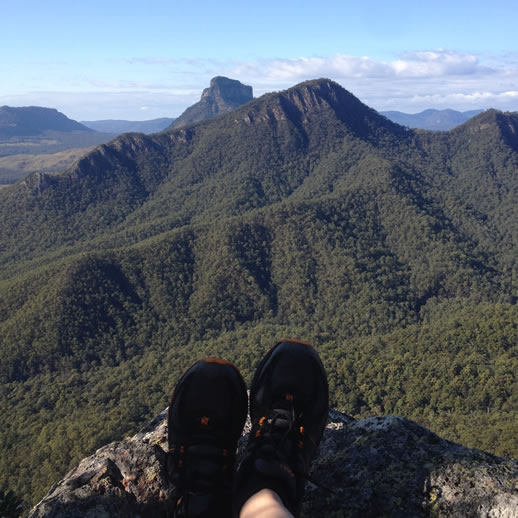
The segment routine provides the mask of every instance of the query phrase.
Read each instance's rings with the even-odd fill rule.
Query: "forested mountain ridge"
[[[322,156],[347,141],[350,148],[364,141],[386,139],[390,145],[398,135],[405,134],[405,130],[381,117],[337,85],[322,81],[308,83],[302,87],[267,96],[216,120],[150,137],[139,134],[126,134],[93,151],[62,176],[36,174],[3,193],[1,210],[5,219],[0,228],[0,238],[5,245],[11,234],[16,243],[9,249],[14,250],[22,244],[20,238],[24,232],[41,234],[40,217],[53,227],[45,236],[44,250],[59,244],[59,240],[70,241],[104,232],[122,222],[126,233],[128,224],[124,219],[152,221],[165,217],[179,219],[182,224],[193,219],[203,219],[207,212],[225,215],[231,215],[279,201],[289,195],[303,183]],[[313,127],[313,118],[322,120],[326,132],[319,130],[318,124]],[[37,242],[32,238],[28,248],[34,253],[38,249]],[[197,208],[192,206],[195,198],[204,198]],[[361,157],[355,149],[350,160],[356,161]],[[199,191],[196,196],[190,195],[194,185]],[[87,222],[83,217],[86,210],[89,216]],[[64,196],[66,200],[65,208],[61,202]]]
[[[449,437],[505,455],[518,455],[517,348],[517,192],[518,186],[517,115],[488,110],[449,133],[412,131],[389,121],[332,81],[322,79],[303,83],[285,91],[266,95],[216,118],[154,135],[127,134],[95,149],[58,177],[38,173],[0,192],[0,299],[1,395],[9,424],[0,437],[5,448],[1,472],[14,473],[11,487],[36,496],[73,462],[94,448],[127,432],[162,409],[166,395],[183,369],[200,355],[220,355],[236,362],[249,379],[255,363],[274,340],[293,335],[317,344],[329,374],[333,407],[358,415],[398,413],[418,420]],[[29,442],[35,455],[26,457]]]
[[[123,135],[107,145],[97,148],[62,176],[34,175],[2,194],[1,210],[5,219],[0,228],[1,243],[8,244],[10,234],[15,242],[9,249],[13,251],[22,244],[24,233],[42,234],[41,216],[51,228],[45,235],[43,251],[63,241],[75,240],[84,236],[88,238],[122,222],[126,233],[130,214],[133,220],[156,221],[158,217],[176,218],[182,224],[193,219],[202,219],[207,211],[229,215],[281,200],[301,184],[312,165],[308,161],[317,159],[326,147],[339,145],[344,134],[363,132],[367,138],[374,138],[370,127],[386,133],[385,126],[390,125],[394,132],[400,129],[360,103],[343,89],[331,89],[316,83],[318,91],[310,84],[300,91],[296,89],[256,101],[218,120],[150,137],[138,134]],[[335,128],[329,127],[330,135],[312,130],[311,117],[320,117],[319,112],[334,119]],[[34,253],[38,248],[36,236],[26,246]],[[350,118],[346,116],[344,102],[352,102]],[[356,117],[354,110],[366,109],[366,117]],[[200,207],[192,207],[195,198],[204,198]],[[194,186],[201,191],[195,196],[188,195]],[[338,92],[348,99],[331,98]],[[61,202],[64,195],[66,202],[65,208]],[[342,124],[339,117],[349,122]]]

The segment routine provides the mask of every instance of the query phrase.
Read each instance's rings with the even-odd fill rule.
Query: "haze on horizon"
[[[224,75],[253,86],[255,96],[289,87],[307,79],[329,76],[376,110],[394,110],[415,113],[427,108],[465,110],[494,107],[505,111],[518,111],[518,49],[513,37],[518,4],[510,0],[449,2],[442,0],[423,5],[406,0],[353,3],[333,0],[315,4],[306,0],[277,2],[270,0],[248,5],[233,0],[217,3],[206,0],[190,4],[168,0],[157,0],[150,6],[134,0],[104,2],[72,3],[61,0],[29,0],[22,3],[6,3],[2,7],[4,26],[0,35],[0,44],[4,51],[0,66],[0,105],[19,106],[37,105],[56,108],[75,120],[121,119],[146,120],[161,117],[176,117],[197,100],[213,76]]]

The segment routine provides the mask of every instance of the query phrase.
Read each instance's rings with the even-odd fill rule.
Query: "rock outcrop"
[[[483,517],[514,518],[518,517],[518,460],[500,458],[444,440],[416,423],[400,417],[379,417],[357,420],[332,411],[311,476],[331,491],[308,484],[302,516],[365,517]],[[166,469],[167,432],[165,411],[134,437],[107,445],[85,459],[61,481],[51,488],[48,494],[29,514],[30,518],[114,517],[125,518],[166,517],[168,512],[168,498],[174,488],[168,480]],[[239,448],[246,444],[244,437]]]
[[[244,85],[241,82],[224,77],[219,76],[212,79],[210,83],[210,87],[203,90],[200,101],[186,109],[172,124],[170,128],[177,128],[201,121],[209,119],[221,114],[229,112],[253,99],[253,90],[251,86]]]

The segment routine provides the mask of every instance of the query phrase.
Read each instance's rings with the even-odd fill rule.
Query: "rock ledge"
[[[308,484],[302,516],[365,517],[473,517],[516,518],[518,514],[518,460],[500,458],[444,440],[416,423],[400,417],[379,417],[357,420],[331,410],[329,420],[311,476],[330,489],[332,493]],[[83,460],[58,483],[52,487],[47,495],[29,514],[30,518],[43,517],[52,518],[96,517],[138,518],[167,516],[168,497],[173,488],[167,478],[166,465],[167,438],[166,415],[165,410],[132,438],[109,444]]]

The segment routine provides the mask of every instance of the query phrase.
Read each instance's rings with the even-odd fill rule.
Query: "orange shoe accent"
[[[279,463],[280,468],[284,470],[290,477],[290,478],[294,478],[295,476],[294,472],[292,471],[290,467],[286,465],[281,463],[280,465]]]
[[[228,365],[234,368],[239,371],[239,370],[232,362],[222,359],[209,357],[211,358],[204,358],[198,361],[202,362],[211,363],[222,365]]]
[[[260,418],[259,423],[258,423],[261,428],[264,424],[264,422],[268,419],[264,416]]]
[[[303,426],[302,425],[299,429],[300,434],[303,435],[304,435],[304,433],[305,431]]]

